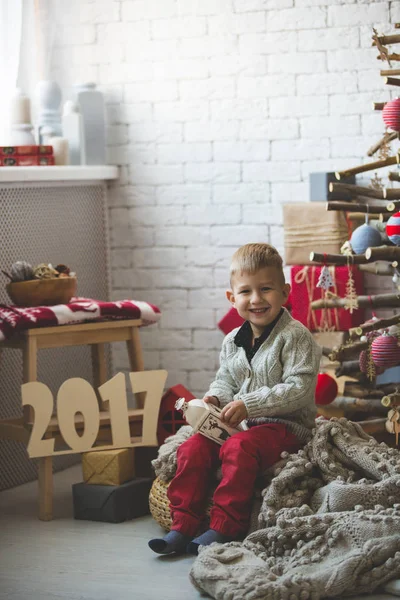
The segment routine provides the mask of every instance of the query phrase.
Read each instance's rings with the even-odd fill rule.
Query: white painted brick
[[[212,329],[214,326],[214,314],[212,309],[185,309],[185,311],[168,309],[163,311],[160,325],[162,329],[185,329],[185,330],[201,328],[202,329]],[[180,365],[176,365],[178,369]]]
[[[181,308],[185,309],[188,305],[188,296],[189,292],[180,290],[171,290],[173,289],[166,290],[150,288],[141,290],[135,293],[135,299],[142,301],[146,301],[157,306],[162,310],[170,308],[175,309]]]
[[[144,43],[150,41],[150,22],[129,23],[124,21],[117,22],[111,22],[103,24],[97,26],[98,43],[108,48],[115,42],[122,43],[129,43],[133,38],[138,42]]]
[[[183,182],[183,165],[156,165],[138,164],[140,163],[130,166],[130,181],[135,184],[156,185],[160,184],[177,183]]]
[[[151,22],[152,39],[162,39],[191,38],[205,35],[207,31],[207,25],[206,18],[198,16],[194,17],[182,17],[178,19],[171,18],[169,19],[158,19]]]
[[[382,136],[385,131],[385,126],[383,122],[382,117],[381,111],[371,111],[371,115],[361,115],[361,130],[360,132],[364,137],[365,135],[367,144],[369,140],[369,136]],[[371,140],[372,143],[375,140]]]
[[[214,203],[230,205],[234,204],[259,203],[269,202],[270,193],[269,184],[263,182],[258,184],[246,183],[242,183],[235,184],[214,184],[213,189],[212,197]]]
[[[301,175],[304,180],[308,179],[310,173],[315,172],[333,172],[348,168],[355,165],[349,164],[349,158],[330,158],[332,159],[319,160],[315,159],[310,161],[306,160],[302,161],[301,166]]]
[[[272,98],[269,100],[270,116],[274,118],[280,118],[284,119],[285,115],[290,115],[294,117],[307,116],[319,116],[328,114],[328,96],[290,96],[292,97]]]
[[[231,10],[231,0],[178,0],[178,15],[210,15],[219,14],[222,12],[229,13]]]
[[[106,105],[115,104],[121,104],[123,101],[123,96],[124,92],[122,84],[118,85],[115,84],[111,85],[98,85],[98,89],[103,93]]]
[[[191,225],[203,225],[226,224],[237,224],[241,222],[241,207],[238,205],[233,206],[219,204],[212,207],[206,205],[198,206],[192,206],[187,208],[187,223]]]
[[[99,82],[104,85],[127,84],[125,83],[133,82],[150,81],[153,77],[153,65],[151,64],[145,67],[145,63],[141,64],[133,64],[125,62],[119,62],[121,63],[105,64],[99,64]]]
[[[361,136],[350,137],[348,136],[336,137],[331,139],[331,157],[350,157],[359,156],[361,158],[365,156],[368,149],[372,144],[372,140],[368,141],[365,137]]]
[[[287,182],[283,183],[276,183],[272,186],[271,195],[271,203],[275,203],[296,202],[296,201],[303,202],[309,200],[308,186],[308,182],[302,182],[296,183]]]
[[[189,373],[184,371],[180,371],[177,369],[171,370],[171,368],[168,372],[165,389],[167,389],[179,383],[179,384],[184,385],[189,390]]]
[[[213,282],[214,286],[219,287],[226,289],[230,289],[229,274],[229,264],[227,268],[213,268]],[[226,305],[226,309],[222,316],[224,316],[231,306],[227,301]]]
[[[210,331],[200,329],[193,332],[193,346],[196,348],[205,348],[220,350],[222,343],[224,335],[221,331]],[[225,306],[228,311],[229,305],[225,301]]]
[[[213,36],[218,35],[224,35],[261,32],[265,30],[266,15],[265,11],[258,11],[242,14],[233,14],[212,16],[208,17],[208,22],[209,34]]]
[[[109,146],[107,149],[107,153],[108,163],[112,165],[126,165],[129,163],[128,152],[128,147],[125,145],[121,145],[119,146]]]
[[[208,184],[190,184],[186,183],[179,185],[159,186],[156,191],[157,197],[157,203],[161,205],[173,205],[200,204],[209,203],[211,196],[211,186]]]
[[[226,307],[226,301],[225,288],[215,289],[217,288],[206,288],[198,290],[193,290],[189,292],[188,305],[191,308],[198,308],[206,306],[209,308],[222,308]]]
[[[326,25],[327,16],[326,9],[319,7],[312,8],[295,8],[272,10],[268,13],[267,20],[267,31],[277,31],[294,30],[307,29],[324,28]]]
[[[179,41],[174,39],[172,40],[167,39],[165,40],[152,40],[145,42],[143,42],[133,37],[125,43],[126,51],[126,59],[128,63],[135,63],[140,56],[140,61],[150,61],[178,59],[182,56],[179,49]]]
[[[288,161],[275,161],[273,162],[249,162],[243,165],[243,181],[249,181],[253,182],[258,181],[268,181],[272,182],[281,181],[298,181],[300,178],[300,170],[298,162]]]
[[[128,127],[125,125],[113,125],[107,128],[107,144],[113,145],[126,144],[129,140],[128,131]]]
[[[212,247],[208,246],[202,247],[194,247],[186,249],[186,255],[187,265],[198,268],[199,267],[223,267],[228,269],[233,254],[236,249],[232,244],[232,235],[229,239],[228,231],[234,233],[240,228],[236,226],[227,226],[225,227],[219,227],[221,235],[219,239],[222,243],[218,245],[226,247]],[[214,238],[214,227],[212,232],[213,240]],[[226,243],[224,245],[222,237]],[[231,245],[229,247],[229,241]]]
[[[235,79],[232,77],[209,77],[211,78],[200,80],[194,80],[188,81],[184,80],[178,82],[179,94],[182,99],[189,99],[189,100],[205,98],[230,98],[235,96]]]
[[[217,367],[212,371],[195,371],[189,373],[189,381],[188,386],[192,393],[198,398],[203,398],[204,394],[208,391],[210,384],[214,379],[215,377]]]
[[[131,21],[142,21],[148,19],[174,17],[177,13],[177,6],[175,0],[163,0],[161,3],[152,1],[141,0],[137,0],[129,2],[122,1],[122,22]]]
[[[284,256],[284,235],[282,226],[271,226],[270,231],[270,236],[269,243],[275,247],[282,257]]]
[[[176,206],[173,211],[168,207],[155,206],[153,207],[143,207],[133,207],[130,211],[130,219],[134,229],[137,225],[148,226],[156,225],[161,226],[180,224],[184,224],[184,210],[182,206]]]
[[[153,143],[138,143],[127,146],[127,154],[130,165],[135,163],[152,164],[155,162],[155,153],[156,145]],[[130,140],[135,136],[130,135]],[[134,133],[137,133],[136,129]],[[131,128],[128,129],[131,131]]]
[[[337,27],[330,29],[325,28],[321,29],[304,30],[298,32],[298,48],[300,52],[324,50],[336,50],[339,48],[343,49],[347,48],[351,49],[360,47],[359,34],[356,28],[348,27]]]
[[[168,102],[156,103],[154,106],[154,121],[168,122],[173,121],[182,122],[198,120],[207,121],[209,118],[209,105],[207,99],[199,101],[193,101],[183,100],[175,102]]]
[[[139,268],[150,268],[167,267],[173,263],[177,269],[182,265],[184,257],[182,249],[163,248],[139,249],[133,248],[133,264]]]
[[[201,79],[209,77],[209,68],[207,59],[184,59],[178,60],[172,59],[168,61],[155,62],[153,65],[154,78],[158,80],[181,79]]]
[[[147,350],[173,348],[176,350],[184,349],[188,349],[192,347],[192,344],[190,336],[186,331],[163,330],[159,329],[157,335],[147,336],[141,336],[141,344],[143,348]]]
[[[267,160],[270,156],[270,144],[266,141],[252,141],[250,142],[238,141],[236,142],[215,142],[213,146],[214,150],[214,157],[215,161],[258,161]]]
[[[234,0],[233,4],[235,12],[239,13],[257,11],[257,10],[291,8],[294,4],[294,0]]]
[[[336,4],[342,4],[344,0],[296,0],[296,6],[300,8],[300,7],[321,6],[330,6]],[[358,0],[346,0],[344,1],[348,4],[354,3]]]
[[[295,53],[279,54],[269,54],[268,59],[269,71],[271,74],[276,73],[294,74],[326,72],[326,57],[324,52],[293,52]]]
[[[194,242],[197,245],[205,245],[209,244],[211,240],[210,231],[202,227],[191,227],[186,225],[184,226],[175,226],[163,227],[157,230],[155,234],[155,243],[159,246],[169,246],[173,247],[180,246],[191,246]]]
[[[119,21],[120,17],[120,2],[115,0],[96,0],[96,2],[91,3],[85,2],[79,3],[78,17],[81,23],[108,23],[112,21]]]
[[[139,269],[117,269],[113,272],[113,276],[116,281],[117,279],[120,284],[116,286],[121,288],[125,287],[129,287],[134,290],[143,289],[147,289],[152,286],[153,280],[153,271],[146,269],[147,270]]]
[[[297,47],[297,32],[293,31],[287,33],[283,35],[279,32],[272,32],[268,31],[268,33],[261,33],[243,34],[239,36],[239,50],[240,54],[249,55],[253,55],[277,53],[281,54],[291,52]]]
[[[191,142],[204,141],[231,140],[238,139],[239,123],[236,121],[218,121],[198,122],[194,122],[188,122],[184,124],[184,140]]]
[[[83,25],[68,25],[57,27],[57,45],[64,46],[87,44],[95,43],[96,39],[96,29],[94,24],[87,24]]]
[[[389,2],[390,17],[390,21],[391,23],[395,23],[400,22],[400,4],[397,2],[391,2],[390,4]]]
[[[377,22],[389,22],[389,17],[388,2],[371,2],[367,4],[358,4],[335,6],[330,6],[328,9],[328,26],[334,27],[364,25],[368,22],[373,26]]]
[[[259,224],[261,223],[269,225],[274,225],[282,222],[282,214],[281,205],[266,203],[265,205],[255,204],[254,205],[250,204],[243,206],[243,224]]]
[[[184,168],[185,180],[192,183],[202,182],[229,183],[239,182],[241,177],[240,163],[224,162],[213,162],[211,163],[185,163]]]
[[[157,162],[164,164],[195,162],[204,162],[212,160],[212,147],[210,142],[204,142],[202,143],[188,143],[172,144],[168,143],[162,144],[158,144],[156,151]]]
[[[147,102],[142,102],[138,103],[123,104],[115,107],[114,117],[120,117],[113,122],[117,123],[131,124],[137,123],[148,122],[151,120],[152,112],[151,104]]]
[[[380,75],[380,68],[387,68],[382,66],[379,62],[375,69],[360,71],[357,73],[356,78],[358,81],[359,92],[366,92],[370,91],[375,92],[375,97],[374,101],[387,101],[387,92],[389,88],[383,83],[383,79]],[[371,66],[375,65],[373,62]],[[372,107],[370,105],[370,110]]]
[[[357,91],[357,82],[355,73],[345,72],[340,73],[329,73],[309,74],[299,75],[297,78],[297,91],[300,96],[309,95],[320,95],[342,93],[353,93]]]
[[[153,282],[153,286],[161,288],[184,289],[196,289],[211,285],[212,275],[208,269],[192,268],[180,268],[178,271],[174,266],[172,269],[170,264],[169,268],[161,269],[154,271]]]
[[[218,35],[214,36],[206,36],[189,39],[182,39],[179,46],[181,55],[188,58],[193,57],[210,57],[214,56],[234,54],[237,49],[237,40],[236,36],[230,35],[221,36]]]
[[[129,206],[152,206],[156,204],[156,187],[149,185],[142,185],[134,184],[136,185],[129,184],[126,189],[127,201]],[[130,170],[129,172],[129,179],[131,179]]]
[[[242,226],[236,226],[222,227],[220,226],[212,228],[212,241],[217,246],[228,246],[232,248],[233,240],[235,244],[235,249],[240,246],[252,242],[265,242],[266,240],[268,229],[266,225],[248,225]],[[218,248],[219,253],[222,248]]]
[[[125,100],[127,103],[136,102],[153,102],[158,101],[160,97],[166,100],[175,100],[178,96],[178,92],[177,83],[174,81],[154,81],[146,83],[141,83],[127,84],[125,87]]]
[[[131,245],[132,235],[131,227],[129,217],[129,210],[124,208],[118,208],[114,209],[110,209],[109,211],[110,239],[111,246],[115,247],[120,246],[128,247]]]
[[[120,249],[122,248],[114,248],[111,252],[111,263],[112,269],[116,269],[119,267],[126,269],[130,268],[132,265],[132,250],[126,248]]]
[[[211,119],[216,121],[223,120],[235,120],[258,119],[262,121],[266,119],[268,115],[267,99],[265,98],[246,99],[242,98],[231,98],[233,99],[211,100],[210,105]]]
[[[299,129],[298,120],[293,118],[281,119],[268,119],[264,121],[256,120],[241,121],[240,128],[239,138],[244,140],[259,139],[266,139],[270,140],[279,139],[291,139],[299,137]]]
[[[262,75],[266,75],[268,70],[267,61],[267,57],[252,53],[244,54],[244,52],[240,50],[240,54],[217,56],[208,59],[211,76],[219,76],[236,75],[238,74],[251,76]]]
[[[283,96],[290,96],[295,88],[295,79],[294,75],[268,75],[264,77],[240,77],[238,81],[238,89],[237,91],[238,97],[247,98]]]
[[[285,160],[288,156],[292,160],[301,160],[305,158],[328,158],[330,155],[330,148],[329,139],[325,138],[302,139],[298,140],[293,140],[273,141],[271,145],[271,156],[273,161]]]
[[[334,136],[339,131],[345,131],[349,135],[358,135],[360,132],[360,120],[358,116],[346,116],[344,117],[329,116],[325,117],[309,117],[301,118],[300,121],[301,137],[314,137],[318,138],[322,136]]]
[[[330,96],[329,101],[330,115],[345,115],[370,114],[373,104],[376,99],[376,95],[369,93],[358,93],[354,94],[347,94]]]
[[[129,268],[114,268],[111,274],[112,284],[113,288],[119,289],[128,288],[132,288],[133,279],[132,278],[132,270]],[[132,250],[129,251],[132,253]]]
[[[159,143],[168,142],[178,142],[182,141],[183,133],[183,125],[179,123],[168,122],[164,123],[145,122],[141,123],[137,122],[129,126],[130,136],[132,142],[149,142],[154,141]]]
[[[376,63],[376,50],[372,49],[353,49],[350,53],[346,50],[341,50],[331,51],[327,56],[327,63],[328,71],[341,71],[339,72],[356,70],[357,71],[370,69],[372,65]]]

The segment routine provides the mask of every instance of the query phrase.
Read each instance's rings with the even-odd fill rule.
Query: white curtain
[[[22,16],[23,0],[0,0],[0,145],[7,144],[7,134],[9,122],[9,116],[10,100],[17,86],[18,74],[20,64],[21,48]]]

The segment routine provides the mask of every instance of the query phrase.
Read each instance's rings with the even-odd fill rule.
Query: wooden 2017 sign
[[[38,382],[29,382],[21,386],[23,406],[32,406],[34,410],[34,420],[31,434],[27,448],[28,454],[32,458],[70,454],[90,451],[141,446],[157,446],[156,430],[160,403],[168,371],[160,370],[128,373],[133,393],[146,392],[144,408],[131,411],[143,417],[142,435],[139,441],[132,442],[129,425],[129,415],[124,373],[118,374],[98,388],[101,400],[109,414],[112,438],[112,445],[94,446],[100,429],[100,409],[95,391],[88,381],[81,378],[72,378],[65,381],[59,388],[56,404],[58,427],[63,440],[71,449],[55,451],[55,438],[46,439],[45,435],[51,420],[53,411],[53,396],[51,391],[45,384]],[[79,435],[76,428],[76,414],[81,414],[83,418],[83,433]]]

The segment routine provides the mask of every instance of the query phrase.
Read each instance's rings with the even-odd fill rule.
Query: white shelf
[[[98,166],[43,166],[21,167],[0,167],[0,183],[7,183],[53,181],[72,181],[105,180],[112,180],[118,178],[118,167],[107,165],[100,165]]]

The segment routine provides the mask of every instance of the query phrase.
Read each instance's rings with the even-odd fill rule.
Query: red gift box
[[[244,323],[244,319],[239,315],[236,309],[233,306],[222,319],[218,322],[218,326],[221,331],[226,335],[235,328],[239,327]]]
[[[351,328],[359,325],[365,321],[364,310],[360,308],[351,312],[344,308],[336,308],[320,310],[312,310],[310,306],[311,302],[323,298],[325,294],[325,289],[316,286],[323,266],[305,265],[291,266],[291,287],[292,317],[302,323],[311,331],[329,330],[334,331],[347,331]],[[348,280],[350,267],[353,276],[356,293],[361,296],[364,292],[363,273],[354,266],[338,266],[329,268],[334,283],[333,287],[329,288],[329,292],[342,298],[346,297],[346,285]]]

